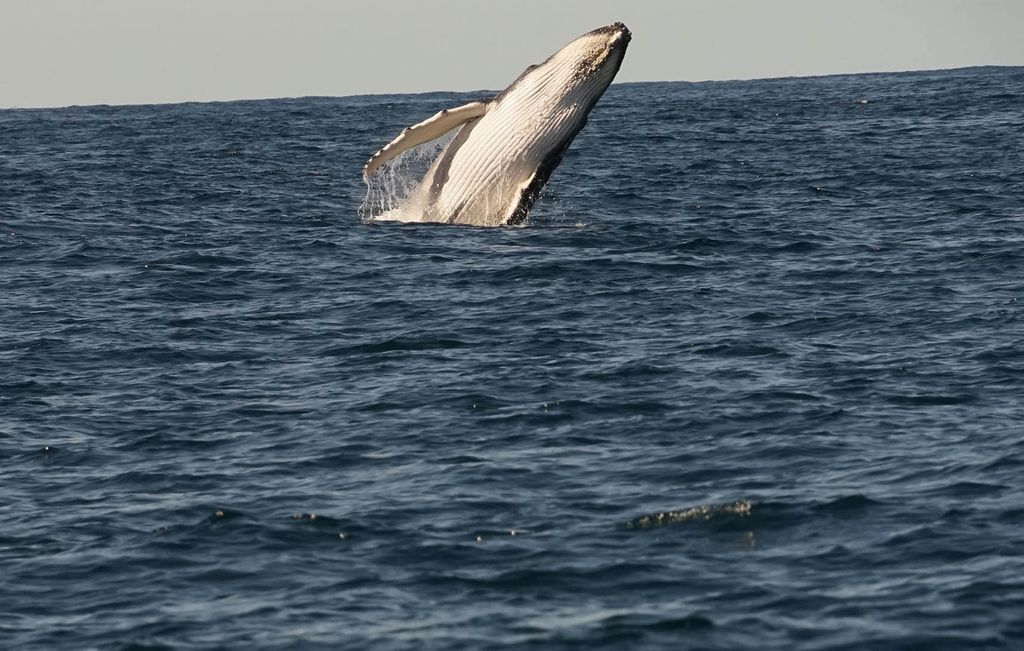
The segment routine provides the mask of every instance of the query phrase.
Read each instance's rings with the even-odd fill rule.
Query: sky
[[[1024,0],[438,0],[0,0],[0,108],[173,102],[504,88],[530,63],[538,63],[569,40],[589,30],[621,19],[633,31],[633,39],[617,81],[740,79],[862,72],[938,69],[980,65],[1024,65]]]

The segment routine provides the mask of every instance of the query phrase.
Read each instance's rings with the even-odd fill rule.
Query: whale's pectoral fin
[[[476,101],[454,108],[443,110],[426,120],[403,130],[400,135],[370,157],[363,169],[363,179],[367,178],[380,167],[407,150],[435,139],[473,119],[483,116],[488,106],[488,102]]]

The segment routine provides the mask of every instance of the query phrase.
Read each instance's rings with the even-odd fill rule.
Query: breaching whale
[[[540,192],[572,141],[587,122],[587,117],[620,68],[631,34],[624,24],[616,23],[593,30],[573,40],[540,64],[528,67],[511,85],[495,97],[440,111],[429,119],[404,129],[398,137],[371,156],[363,169],[364,182],[384,164],[413,147],[436,139],[459,127],[458,133],[443,149],[401,207],[403,221],[424,221],[489,226],[522,223]]]

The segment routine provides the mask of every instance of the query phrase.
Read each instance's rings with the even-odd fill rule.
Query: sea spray
[[[360,217],[365,221],[379,220],[412,221],[419,221],[419,216],[410,201],[411,196],[431,165],[458,132],[454,131],[446,134],[441,137],[410,149],[404,152],[374,172],[366,181],[367,187],[365,196],[358,210]]]

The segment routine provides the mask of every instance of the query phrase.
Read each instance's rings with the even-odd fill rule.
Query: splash
[[[431,165],[455,136],[458,130],[436,139],[409,149],[384,165],[372,174],[367,180],[367,190],[358,212],[364,221],[391,221],[414,222],[422,221],[422,211],[417,209],[418,202],[414,200],[415,191]]]
[[[710,520],[718,516],[727,515],[746,517],[751,515],[753,504],[746,500],[739,500],[734,502],[723,504],[702,505],[675,511],[660,512],[640,517],[629,522],[628,526],[635,528],[644,528],[704,520]]]

